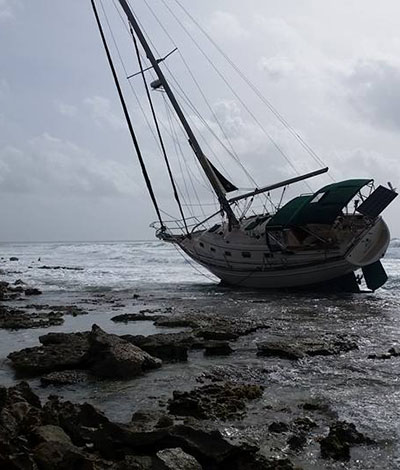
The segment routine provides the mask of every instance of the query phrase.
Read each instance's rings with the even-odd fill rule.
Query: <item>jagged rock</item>
[[[232,444],[225,439],[217,429],[204,429],[190,425],[177,425],[164,429],[155,430],[150,432],[136,432],[120,425],[113,425],[100,428],[95,436],[95,447],[105,456],[115,459],[119,456],[128,448],[134,453],[138,453],[146,455],[174,447],[179,447],[186,453],[192,456],[205,468],[214,468],[232,470],[236,469],[235,463],[237,459],[252,460],[258,448],[254,446]]]
[[[288,438],[287,443],[289,446],[291,450],[296,451],[300,450],[306,446],[307,440],[305,434],[301,433],[299,434],[293,434]]]
[[[313,420],[312,421],[309,417],[305,416],[307,417],[301,417],[294,420],[293,425],[297,428],[306,431],[308,431],[318,426],[317,425]]]
[[[38,289],[36,288],[28,288],[26,289],[25,290],[25,295],[28,296],[39,295],[43,293]]]
[[[116,464],[111,470],[158,470],[154,466],[153,462],[153,458],[149,456],[140,456],[128,455],[124,457],[124,459]]]
[[[94,469],[99,470],[111,468],[111,463],[103,461],[83,451],[74,445],[61,442],[44,442],[36,447],[33,452],[33,456],[35,461],[41,470],[58,470],[81,469]]]
[[[387,353],[379,354],[370,354],[368,357],[368,359],[372,359],[385,360],[390,359],[393,357],[399,357],[400,355],[400,348],[396,346],[395,346],[391,348],[390,348]]]
[[[289,426],[286,423],[282,422],[274,422],[269,426],[268,430],[274,433],[283,433],[288,431],[289,430]]]
[[[259,455],[253,455],[248,458],[242,459],[244,458],[237,459],[234,464],[231,468],[237,470],[295,470],[295,468],[292,463],[289,459],[278,459],[276,458],[268,459],[263,456]],[[231,470],[227,467],[224,467],[224,470]],[[301,470],[298,466],[296,470]]]
[[[140,432],[148,432],[157,429],[167,428],[174,425],[174,420],[163,412],[156,410],[139,410],[134,413],[131,419],[130,425],[130,429]]]
[[[24,291],[23,287],[18,285],[18,286],[13,287],[9,287],[8,290],[9,292],[18,293],[23,293]]]
[[[102,377],[127,379],[141,374],[146,370],[160,367],[162,363],[161,360],[153,357],[141,349],[116,335],[105,333],[98,325],[93,325],[89,338],[89,349],[86,355],[85,359],[92,373],[97,376]]]
[[[11,361],[14,368],[20,372],[29,374],[38,375],[49,372],[76,369],[82,368],[85,364],[85,356],[89,348],[88,338],[81,334],[54,334],[55,336],[46,335],[39,339],[45,344],[42,346],[28,348],[9,354],[8,357]],[[69,341],[53,342],[47,338],[60,338],[61,336]]]
[[[19,261],[19,258],[17,257],[13,257],[15,256],[9,258],[9,260],[13,262],[18,261]]]
[[[45,335],[40,336],[39,339],[40,343],[45,346],[52,345],[56,345],[67,344],[74,349],[78,348],[87,350],[89,347],[89,332],[78,332],[76,333],[49,333]]]
[[[165,317],[163,318],[158,320],[153,323],[157,326],[173,328],[194,328],[198,327],[198,323],[193,319],[187,318],[183,318]]]
[[[336,412],[333,411],[329,405],[329,404],[317,398],[315,398],[299,406],[301,407],[307,411],[316,411],[334,417],[336,416]]]
[[[64,370],[66,371],[54,372],[50,373],[42,377],[41,376],[41,381],[42,385],[67,385],[87,382],[90,379],[90,375],[86,371],[80,370]]]
[[[70,438],[64,431],[61,427],[52,425],[43,425],[33,429],[32,433],[32,437],[37,444],[45,442],[58,442],[72,445],[72,442]]]
[[[38,269],[49,270],[61,270],[78,271],[83,271],[84,269],[85,268],[74,267],[56,266],[47,266],[46,265],[38,267]]]
[[[233,351],[228,342],[218,341],[209,341],[204,345],[205,349],[204,354],[207,356],[221,356],[219,355],[225,356],[230,355]]]
[[[333,338],[330,337],[324,338],[320,341],[315,341],[305,340],[302,342],[298,340],[291,340],[287,343],[283,343],[278,341],[266,341],[258,344],[258,356],[277,357],[292,360],[298,360],[303,358],[306,356],[323,356],[338,355],[344,352],[348,352],[359,348],[358,346],[352,337],[348,337],[344,335],[340,335]]]
[[[368,355],[368,359],[386,360],[391,359],[392,357],[392,355],[388,353],[384,353],[382,354],[372,354]]]
[[[41,402],[37,395],[33,392],[28,383],[23,380],[16,385],[8,389],[7,394],[7,398],[9,402],[26,402],[33,407],[41,409]]]
[[[349,352],[358,349],[358,345],[351,336],[341,335],[336,336],[338,337],[331,338],[327,338],[320,342],[315,342],[305,343],[305,353],[310,356],[325,356],[338,355],[345,352]]]
[[[172,362],[183,361],[187,361],[188,350],[195,341],[194,337],[187,333],[174,333],[170,334],[156,334],[148,336],[136,335],[137,336],[127,335],[122,336],[123,339],[147,352],[149,354],[163,360]]]
[[[0,413],[2,409],[6,402],[8,394],[6,388],[2,386],[0,386]]]
[[[9,308],[2,306],[0,309],[0,328],[7,329],[16,329],[39,328],[43,328],[51,326],[61,325],[63,322],[62,314],[50,312],[51,313],[39,312],[28,312],[24,310]]]
[[[16,453],[12,453],[15,448],[8,448],[7,451],[2,450],[0,444],[0,468],[7,470],[39,470],[32,456],[26,453],[20,452]]]
[[[178,416],[192,416],[198,419],[219,419],[240,418],[243,414],[246,408],[246,400],[251,400],[262,397],[263,391],[262,387],[255,385],[226,383],[222,385],[206,385],[188,392],[175,391],[168,405],[169,412]]]
[[[145,313],[141,312],[143,313],[133,314],[123,314],[112,317],[111,320],[115,322],[121,322],[125,323],[139,321],[155,321],[160,320],[166,316],[160,315],[149,315]]]
[[[202,470],[202,467],[196,459],[192,456],[186,453],[180,448],[174,448],[172,449],[166,449],[159,451],[156,455],[157,459],[155,463],[158,470]]]
[[[215,330],[202,329],[198,331],[197,335],[207,340],[225,341],[236,340],[241,336],[237,333],[232,331],[221,331]]]
[[[391,348],[388,351],[388,353],[392,355],[394,357],[399,357],[400,355],[400,348],[397,346],[395,346]]]
[[[71,439],[74,445],[81,447],[87,444],[93,444],[95,432],[110,424],[109,420],[106,416],[91,405],[86,403],[80,405],[74,404],[68,401],[62,402],[56,397],[50,397],[49,401],[43,406],[43,422],[55,426],[61,427],[64,431]]]
[[[298,347],[290,345],[277,342],[263,342],[256,345],[258,349],[257,356],[276,357],[284,359],[294,360],[298,360],[304,357],[304,354]]]
[[[322,458],[331,458],[335,460],[348,461],[350,458],[350,446],[357,444],[371,444],[373,441],[365,436],[357,430],[354,424],[343,421],[338,421],[330,427],[329,435],[320,441],[321,453]]]

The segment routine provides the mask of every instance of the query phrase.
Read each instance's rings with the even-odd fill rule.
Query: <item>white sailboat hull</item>
[[[344,260],[329,262],[296,268],[270,270],[261,272],[255,271],[230,271],[230,270],[203,264],[206,268],[225,283],[231,285],[260,289],[273,289],[299,287],[318,284],[339,278],[354,271],[354,266]]]
[[[311,248],[294,251],[286,250],[272,252],[263,239],[252,238],[241,230],[236,232],[216,231],[211,233],[208,231],[198,232],[180,240],[178,244],[191,258],[206,268],[225,283],[230,285],[261,289],[269,289],[292,288],[314,285],[336,280],[353,272],[363,266],[374,263],[384,256],[390,240],[389,231],[384,221],[380,218],[374,224],[350,240],[346,239],[341,245],[331,249]],[[354,256],[362,252],[362,256]]]

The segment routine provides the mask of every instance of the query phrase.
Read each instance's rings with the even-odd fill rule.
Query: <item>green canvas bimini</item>
[[[312,195],[306,195],[297,197],[290,201],[278,211],[268,224],[269,227],[275,227],[279,226],[283,227],[303,225],[311,223],[328,224],[332,224],[338,215],[342,214],[342,210],[361,189],[372,181],[371,179],[353,179],[327,185]]]

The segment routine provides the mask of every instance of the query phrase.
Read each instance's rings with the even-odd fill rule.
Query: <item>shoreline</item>
[[[123,427],[132,428],[132,416],[145,416],[140,423],[149,437],[158,432],[158,419],[169,425],[164,430],[170,442],[177,426],[188,426],[187,432],[216,432],[224,442],[237,447],[234,452],[244,452],[243,441],[254,450],[245,452],[248,464],[242,462],[240,469],[296,468],[311,469],[333,469],[344,463],[346,469],[373,468],[379,461],[381,469],[392,468],[396,453],[396,430],[377,421],[382,411],[376,404],[376,417],[362,414],[363,400],[375,400],[388,386],[395,387],[394,371],[398,352],[394,343],[395,331],[381,330],[383,318],[389,325],[395,321],[376,301],[376,296],[355,297],[334,295],[324,299],[307,294],[295,296],[295,303],[287,296],[240,293],[222,289],[200,290],[195,294],[187,288],[167,291],[147,289],[142,290],[62,293],[46,293],[26,297],[22,290],[16,298],[0,301],[1,310],[9,309],[15,321],[15,310],[25,311],[22,317],[31,321],[33,316],[60,323],[32,328],[0,329],[2,370],[0,384],[10,386],[27,377],[27,369],[6,358],[12,351],[20,351],[28,347],[40,352],[40,360],[36,365],[29,354],[21,355],[23,360],[30,359],[28,382],[44,406],[53,394],[76,404],[88,402],[111,423],[123,423]],[[102,341],[109,345],[107,351],[130,345],[142,351],[161,363],[129,376],[136,366],[131,364],[115,377],[108,377],[97,348]],[[179,454],[181,459],[195,458],[203,468],[235,468],[232,463],[210,460],[195,451],[183,441],[179,441],[185,455]],[[71,363],[60,346],[64,342],[69,350],[78,331],[90,344],[90,348],[82,347],[82,357]],[[154,466],[159,452],[170,448],[159,442],[153,449],[146,448],[147,456]],[[84,455],[82,459],[108,459],[98,449],[86,455],[87,449],[77,446]],[[145,452],[132,448],[125,456],[111,459],[113,465],[122,465],[123,458]],[[57,360],[44,368],[45,358],[58,355]],[[113,357],[111,370],[126,359]],[[393,378],[384,379],[388,365]],[[14,287],[15,275],[11,275],[10,286]],[[323,301],[334,307],[320,307]],[[371,324],[377,329],[371,337]],[[376,380],[368,379],[373,370]],[[370,344],[364,341],[369,334]]]

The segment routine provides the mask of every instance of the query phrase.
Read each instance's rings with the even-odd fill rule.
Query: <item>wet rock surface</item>
[[[13,308],[11,308],[0,304],[0,328],[15,330],[33,328],[45,328],[47,327],[61,325],[64,321],[62,317],[62,313],[56,312],[29,312],[25,310]]]
[[[88,372],[81,370],[65,370],[58,372],[52,372],[41,377],[41,382],[43,386],[52,385],[58,385],[60,386],[65,385],[69,385],[83,383],[89,381],[92,377]]]
[[[343,421],[339,421],[331,425],[328,436],[327,436],[320,441],[321,455],[325,459],[330,458],[335,460],[348,461],[350,460],[350,448],[357,444],[373,444],[372,440],[365,436],[357,430],[354,424]]]
[[[12,281],[5,292],[6,300],[0,307],[44,318],[52,311],[69,326],[72,318],[89,313],[88,323],[83,325],[84,317],[75,320],[87,330],[94,321],[103,327],[80,333],[39,333],[29,345],[35,345],[39,334],[41,346],[26,348],[10,355],[10,364],[16,372],[38,377],[29,381],[42,398],[43,406],[28,403],[28,391],[13,393],[15,403],[9,405],[9,389],[0,388],[0,414],[5,420],[0,423],[0,436],[7,432],[11,437],[21,422],[34,424],[32,431],[19,433],[10,445],[0,437],[0,467],[32,468],[149,469],[165,468],[242,469],[286,469],[325,470],[338,468],[372,470],[378,454],[393,445],[390,434],[381,441],[352,409],[361,394],[366,410],[370,403],[363,394],[369,383],[360,371],[366,363],[374,367],[373,377],[382,371],[399,356],[396,339],[368,344],[364,339],[365,334],[346,334],[358,330],[359,320],[353,328],[341,329],[315,328],[315,318],[306,319],[307,329],[302,322],[298,334],[289,315],[275,309],[273,315],[261,315],[257,310],[271,300],[247,302],[250,307],[245,316],[233,302],[219,312],[215,302],[192,304],[192,300],[182,304],[179,298],[170,303],[162,298],[154,301],[144,294],[94,293],[76,305],[55,305],[58,300],[44,295],[38,304],[24,295],[26,284]],[[336,400],[341,389],[346,397],[344,404],[330,398],[332,382]],[[84,399],[105,410],[106,416],[88,403],[80,405],[73,403]],[[260,387],[262,393],[245,393],[241,387]],[[356,425],[339,421],[354,415]],[[46,398],[52,394],[63,394],[71,402],[59,398]],[[372,444],[364,435],[370,435],[377,441]],[[101,310],[99,322],[93,315]],[[6,331],[4,335],[21,333]],[[344,313],[338,323],[346,320]]]
[[[158,465],[161,470],[202,470],[202,467],[196,459],[192,456],[186,453],[180,448],[176,448],[172,449],[165,449],[157,452],[156,457],[157,461],[156,465]]]
[[[213,384],[200,387],[189,392],[183,392],[175,391],[172,398],[168,404],[168,409],[171,414],[179,416],[191,416],[198,419],[236,419],[242,417],[246,409],[246,402],[260,398],[263,393],[262,387],[255,385],[226,383],[224,384]]]
[[[93,325],[92,330],[89,336],[89,348],[85,356],[84,361],[93,375],[100,377],[111,378],[121,378],[125,379],[137,376],[143,373],[144,371],[161,367],[162,361],[152,356],[141,349],[116,335],[108,334],[96,325]]]
[[[65,401],[53,396],[42,406],[40,401],[25,382],[14,387],[1,390],[0,435],[0,468],[37,468],[41,469],[106,468],[135,468],[196,470],[201,469],[215,470],[220,469],[244,469],[293,468],[288,460],[279,462],[265,459],[259,454],[256,446],[243,443],[235,444],[230,442],[215,428],[204,429],[193,424],[175,424],[169,421],[167,426],[138,431],[134,426],[118,424],[111,421],[103,414],[87,403],[80,405]],[[30,466],[15,465],[22,453],[25,464]]]
[[[19,298],[23,295],[28,296],[35,296],[43,293],[37,288],[26,285],[21,279],[18,279],[12,283],[5,281],[0,281],[0,301],[7,301],[14,300]],[[14,261],[18,261],[17,257]]]
[[[125,323],[139,321],[156,321],[160,320],[166,316],[162,315],[156,315],[152,314],[150,315],[144,312],[140,312],[136,314],[123,314],[115,316],[111,318],[112,321],[117,322]]]
[[[172,333],[168,334],[158,334],[146,336],[139,335],[135,336],[131,335],[125,335],[121,337],[128,342],[142,349],[151,355],[165,361],[170,361],[174,362],[179,361],[186,361],[188,357],[188,351],[193,346],[196,341],[193,335],[189,333]]]
[[[400,347],[396,346],[392,346],[386,353],[376,354],[370,354],[367,359],[372,359],[385,360],[400,357]]]
[[[121,338],[116,335],[108,334],[94,324],[91,332],[75,333],[50,333],[39,338],[42,346],[28,348],[9,354],[9,358],[13,366],[18,372],[30,375],[38,375],[50,372],[70,371],[63,374],[54,374],[46,375],[43,379],[43,383],[78,383],[84,379],[85,374],[76,372],[77,369],[86,369],[94,376],[105,378],[117,378],[128,379],[142,374],[144,371],[160,367],[162,363],[160,359],[153,357],[144,351]]]
[[[218,341],[207,341],[204,345],[204,354],[207,356],[227,356],[233,353],[233,350],[228,342]]]
[[[8,357],[16,371],[30,375],[38,375],[49,372],[84,368],[85,364],[85,356],[89,348],[89,333],[70,333],[72,334],[59,333],[46,335],[40,338],[42,346],[34,347],[11,353]]]
[[[334,337],[328,337],[313,341],[309,339],[301,341],[296,338],[286,338],[285,341],[265,341],[257,344],[259,356],[271,357],[275,357],[292,360],[298,360],[306,357],[339,355],[345,353],[358,349],[358,346],[353,336],[348,337],[342,335]]]

